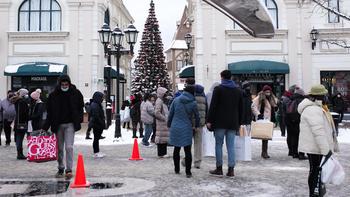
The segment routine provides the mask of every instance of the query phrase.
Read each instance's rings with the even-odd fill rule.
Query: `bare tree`
[[[348,15],[338,11],[339,10],[337,10],[333,8],[329,7],[328,2],[328,0],[311,0],[315,3],[324,9],[325,9],[330,12],[342,18],[350,21],[350,16],[348,16]]]

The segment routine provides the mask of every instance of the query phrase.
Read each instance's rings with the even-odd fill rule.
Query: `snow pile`
[[[63,73],[63,72],[65,65],[59,64],[50,64],[49,67],[49,72],[52,73]]]
[[[339,133],[338,138],[337,138],[339,143],[350,143],[350,129],[346,128],[339,128]]]

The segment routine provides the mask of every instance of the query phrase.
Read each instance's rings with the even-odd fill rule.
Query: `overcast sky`
[[[168,49],[176,29],[176,22],[181,19],[182,14],[184,8],[186,4],[186,0],[154,0],[156,16],[159,22],[160,29],[163,42],[164,46],[164,50]],[[123,0],[124,4],[131,14],[135,21],[135,24],[134,24],[138,31],[140,31],[137,44],[136,45],[135,53],[138,53],[139,45],[144,27],[144,24],[147,18],[151,0]]]

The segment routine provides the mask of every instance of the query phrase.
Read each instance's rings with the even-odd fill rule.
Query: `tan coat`
[[[156,132],[155,143],[158,144],[164,144],[168,143],[169,137],[169,131],[167,126],[168,114],[169,114],[168,107],[164,104],[163,99],[164,96],[167,91],[167,89],[161,87],[157,89],[157,98],[155,106],[156,128]]]
[[[298,106],[298,111],[301,115],[300,129],[299,142],[299,146],[298,150],[305,153],[326,155],[330,150],[333,151],[334,144],[333,143],[333,130],[332,125],[327,118],[326,112],[323,109],[321,104],[312,101],[308,99],[304,99]]]
[[[251,108],[256,120],[258,119],[258,115],[260,114],[261,102],[261,98],[263,93],[261,91],[258,96],[255,98],[253,100]],[[271,106],[270,102],[266,99],[263,99],[265,100],[264,117],[266,119],[271,120]],[[276,99],[273,95],[273,100],[274,106],[276,102],[277,103]],[[276,107],[275,105],[274,107]]]

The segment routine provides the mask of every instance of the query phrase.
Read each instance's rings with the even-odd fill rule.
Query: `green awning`
[[[27,62],[29,63],[24,63],[13,65],[9,65],[5,67],[4,75],[7,76],[59,76],[63,74],[67,74],[67,65],[63,64],[47,62]]]
[[[117,71],[113,68],[112,67],[110,71],[110,75],[112,79],[116,79],[117,77]],[[108,67],[105,67],[104,70],[104,78],[108,78]],[[121,80],[125,80],[125,75],[121,73],[119,73],[120,78],[119,79]]]
[[[251,61],[245,61],[233,63],[228,64],[228,68],[232,73],[233,74],[288,74],[289,72],[289,65],[285,63],[272,61],[258,60],[255,60]]]
[[[190,65],[183,67],[179,72],[179,77],[182,78],[194,78],[195,76],[195,72],[194,65]]]

